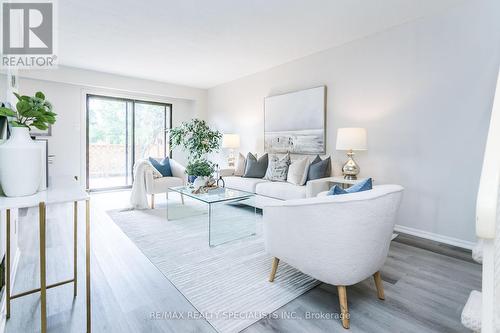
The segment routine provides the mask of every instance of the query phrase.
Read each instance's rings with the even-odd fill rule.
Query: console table
[[[78,216],[78,201],[85,201],[86,205],[86,239],[85,243],[86,273],[86,331],[91,332],[90,277],[90,198],[87,192],[81,189],[76,182],[73,182],[65,184],[57,185],[31,196],[19,197],[6,197],[0,196],[0,210],[6,210],[6,252],[5,256],[6,260],[6,319],[10,317],[10,304],[12,300],[35,293],[40,292],[41,324],[41,333],[47,332],[47,305],[46,295],[47,289],[70,283],[74,283],[74,291],[73,296],[77,297],[77,240],[78,230],[77,226]],[[40,288],[26,291],[16,294],[11,294],[10,268],[10,239],[11,209],[38,207],[39,213],[40,265]],[[50,285],[46,285],[46,205],[53,204],[69,203],[74,202],[74,215],[73,219],[74,229],[74,263],[73,278],[55,283]]]

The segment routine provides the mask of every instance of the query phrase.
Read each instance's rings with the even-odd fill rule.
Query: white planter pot
[[[0,184],[6,196],[11,197],[28,196],[36,193],[40,185],[41,177],[41,157],[40,146],[31,139],[28,128],[20,127],[11,127],[11,136],[8,141],[0,146]]]

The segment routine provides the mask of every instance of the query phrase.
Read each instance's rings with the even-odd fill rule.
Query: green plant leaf
[[[211,162],[205,159],[198,159],[193,161],[192,161],[188,164],[186,168],[186,172],[188,175],[201,176],[210,176],[214,173],[215,169],[215,165]]]
[[[20,100],[16,105],[17,111],[18,109],[19,114],[23,115],[23,113],[29,111],[31,108],[30,103],[24,100]]]
[[[9,124],[13,127],[30,127],[25,125],[17,121],[10,121]]]
[[[7,108],[2,108],[0,111],[0,115],[4,115],[16,118],[9,122],[12,126],[19,127],[25,127],[29,128],[32,126],[42,130],[48,129],[49,125],[54,124],[56,120],[56,113],[52,112],[52,105],[49,101],[45,100],[45,96],[41,91],[37,91],[34,96],[20,95],[18,93],[14,93],[18,101],[16,105],[17,112]]]
[[[213,130],[207,125],[205,121],[198,119],[193,119],[188,122],[184,122],[178,127],[174,128],[169,131],[170,136],[171,148],[174,148],[180,146],[185,150],[189,152],[189,160],[192,161],[201,159],[205,155],[218,150],[220,146],[220,142],[222,135],[219,131]]]
[[[48,126],[43,122],[39,121],[35,121],[30,125],[33,126],[40,130],[47,130],[48,128]]]
[[[18,114],[16,112],[11,109],[3,107],[0,107],[0,114],[1,116],[10,117],[14,117]]]
[[[24,118],[25,117],[29,117],[31,118],[42,117],[43,115],[43,113],[41,111],[33,110],[29,110],[23,113]]]

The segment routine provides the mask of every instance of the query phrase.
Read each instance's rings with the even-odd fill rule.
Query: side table
[[[333,185],[330,186],[337,184],[341,186],[344,189],[348,188],[357,183],[365,179],[369,178],[370,177],[366,177],[355,179],[357,180],[344,179],[344,177],[340,176],[333,176],[335,177],[331,177],[325,178],[325,181],[327,181]]]
[[[87,192],[81,189],[75,181],[67,184],[52,187],[44,191],[31,196],[13,198],[0,196],[0,210],[6,210],[6,291],[6,318],[9,319],[11,313],[10,309],[12,300],[35,293],[40,292],[41,324],[41,332],[45,333],[47,329],[47,289],[56,287],[70,283],[74,284],[73,298],[77,296],[77,267],[78,201],[85,201],[86,205],[85,250],[86,266],[86,332],[91,333],[91,314],[90,291],[90,198]],[[40,288],[33,289],[16,294],[11,294],[10,268],[10,245],[11,209],[30,208],[32,207],[38,207],[39,212],[40,266]],[[46,205],[54,204],[74,202],[74,215],[73,219],[74,229],[73,236],[74,240],[73,255],[74,265],[73,278],[55,283],[47,286],[46,278]]]

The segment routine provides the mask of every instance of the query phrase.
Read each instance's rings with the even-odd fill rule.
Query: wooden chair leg
[[[378,270],[377,272],[373,274],[374,279],[377,291],[377,295],[379,299],[384,300],[385,298],[383,285],[383,281],[382,281],[380,272]]]
[[[278,266],[279,262],[279,258],[274,257],[273,260],[271,273],[269,278],[269,282],[273,282],[274,281]]]
[[[337,286],[338,293],[341,312],[341,316],[342,326],[346,329],[348,329],[350,324],[349,321],[349,316],[347,298],[346,287],[344,286]]]
[[[151,194],[151,209],[154,209],[155,207],[155,195],[153,194]]]

